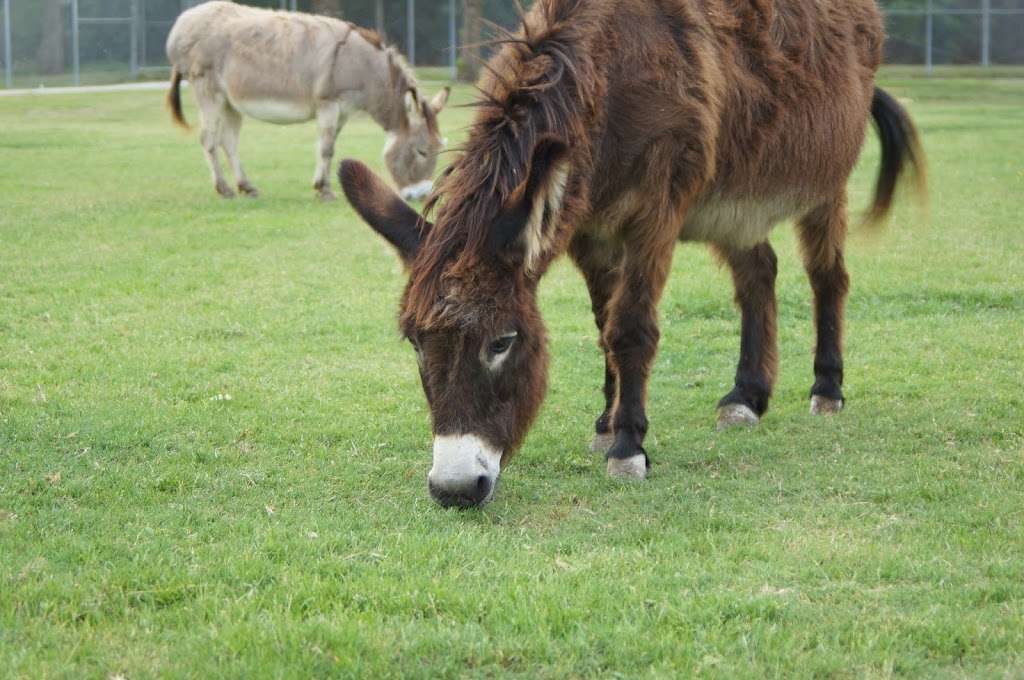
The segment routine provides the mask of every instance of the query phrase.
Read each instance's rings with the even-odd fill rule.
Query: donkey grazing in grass
[[[811,413],[836,413],[843,407],[842,319],[848,281],[842,254],[847,226],[846,183],[858,157],[869,117],[875,120],[882,143],[881,169],[870,217],[885,217],[904,169],[924,170],[916,133],[906,112],[874,83],[884,36],[878,8],[873,0],[538,0],[515,35],[509,35],[481,81],[482,99],[465,148],[440,181],[423,214],[437,217],[433,225],[406,205],[361,163],[346,160],[339,171],[344,191],[360,215],[396,248],[410,273],[400,310],[400,328],[415,348],[433,423],[433,466],[427,478],[430,492],[442,505],[473,506],[490,500],[501,468],[520,445],[545,393],[547,362],[545,331],[536,302],[537,283],[556,257],[567,251],[586,279],[605,357],[604,411],[596,421],[595,449],[606,451],[609,475],[644,479],[650,465],[643,447],[647,384],[659,337],[656,310],[677,241],[705,241],[732,273],[742,325],[736,385],[718,404],[719,426],[754,425],[766,411],[776,374],[776,257],[766,238],[776,223],[794,217],[814,295],[817,338]]]
[[[316,118],[320,131],[319,156],[313,184],[321,199],[334,199],[330,186],[330,166],[336,138],[350,114],[363,109],[389,133],[384,155],[387,167],[406,198],[423,198],[430,190],[437,157],[443,145],[436,117],[447,101],[448,87],[427,103],[421,95],[412,72],[396,49],[384,46],[375,33],[333,18],[251,8],[229,2],[211,1],[182,13],[168,37],[167,52],[173,70],[168,102],[175,121],[186,128],[180,101],[180,82],[186,78],[193,85],[202,117],[201,141],[218,193],[227,198],[235,196],[221,170],[216,150],[221,146],[232,168],[240,192],[250,196],[259,195],[245,174],[239,159],[238,142],[243,113],[268,122],[284,124],[304,122]]]

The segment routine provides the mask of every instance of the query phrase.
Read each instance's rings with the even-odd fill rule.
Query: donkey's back
[[[880,63],[885,30],[875,0],[757,0],[746,2],[675,0],[642,1],[622,0],[612,12],[595,3],[580,2],[580,13],[599,12],[594,21],[605,24],[607,40],[618,46],[599,67],[607,74],[608,124],[614,143],[605,142],[596,164],[609,168],[596,179],[596,208],[617,216],[630,211],[623,204],[662,188],[666,170],[689,186],[683,239],[751,246],[762,241],[774,224],[807,212],[840,193],[859,156],[874,97],[874,74]],[[621,187],[639,178],[650,185],[621,196]],[[637,165],[659,172],[637,173]]]
[[[358,47],[371,48],[350,24],[331,18],[253,8],[216,0],[198,6],[182,14],[168,38],[168,57],[175,68],[194,77],[210,73],[234,104],[250,115],[278,122],[297,122],[311,119],[315,113],[315,99],[334,95],[336,74],[335,63],[341,45],[346,46],[345,57],[348,62],[359,62]],[[349,44],[348,38],[353,32],[360,36]],[[282,105],[285,101],[293,103],[290,108]]]

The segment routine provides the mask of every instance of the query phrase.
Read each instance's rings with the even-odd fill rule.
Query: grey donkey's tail
[[[174,121],[178,125],[187,130],[190,128],[184,117],[181,103],[180,88],[183,77],[176,67],[172,67],[171,80],[170,88],[168,92],[166,100]]]
[[[868,224],[880,224],[890,212],[899,181],[906,170],[910,170],[914,180],[916,192],[926,201],[926,162],[917,131],[908,113],[892,96],[876,86],[871,107],[871,111],[881,144],[881,166],[876,184],[874,200],[867,217]]]

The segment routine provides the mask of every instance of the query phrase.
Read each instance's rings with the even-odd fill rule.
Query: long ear
[[[415,89],[409,87],[404,94],[403,99],[406,115],[410,123],[415,121],[422,117],[419,106],[419,96]]]
[[[430,106],[436,115],[444,108],[447,103],[450,94],[451,88],[446,85],[442,90],[435,95],[430,102]]]
[[[418,251],[424,235],[433,226],[426,222],[365,165],[359,161],[346,159],[342,162],[339,169],[339,180],[348,199],[359,215],[379,234],[395,247],[404,263],[409,264]]]
[[[555,136],[546,136],[538,140],[532,152],[526,178],[509,199],[501,215],[491,230],[489,244],[493,254],[505,253],[521,255],[528,270],[543,251],[554,231],[562,203],[569,170],[569,148],[565,142]]]

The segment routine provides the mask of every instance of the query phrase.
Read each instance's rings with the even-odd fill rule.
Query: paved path
[[[67,94],[116,92],[146,90],[163,90],[168,88],[168,83],[163,81],[120,84],[97,86],[65,87],[46,87],[19,89],[0,89],[0,97],[16,96],[56,95]],[[188,83],[183,83],[184,87]]]
[[[145,82],[94,86],[68,87],[45,87],[18,89],[0,89],[0,97],[51,95],[135,91],[158,90],[165,90],[169,87],[169,83],[165,81],[149,81]],[[421,85],[427,85],[448,84],[447,81],[440,81],[420,80]],[[181,87],[188,87],[188,83],[184,80]]]

